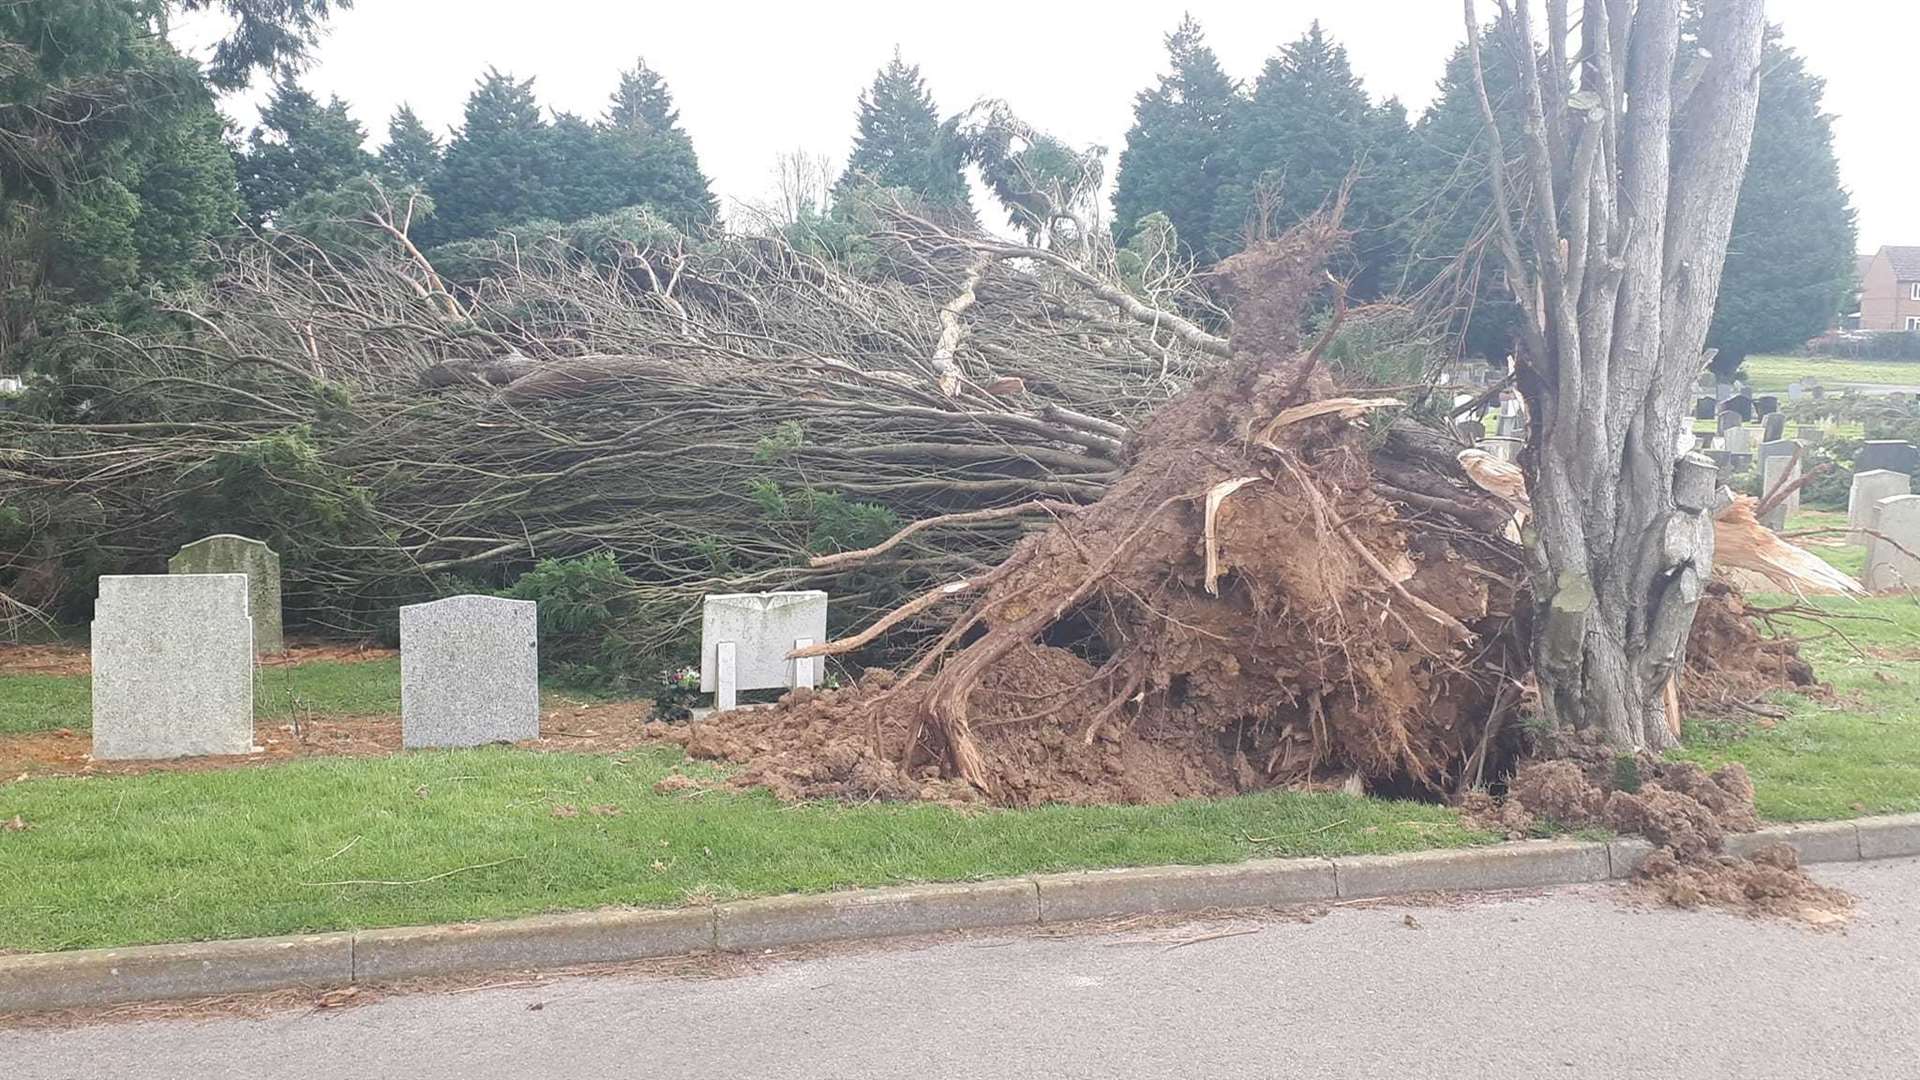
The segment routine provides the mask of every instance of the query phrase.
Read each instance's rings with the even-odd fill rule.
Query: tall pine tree
[[[1135,119],[1120,157],[1114,198],[1116,237],[1124,245],[1141,219],[1158,211],[1171,221],[1184,251],[1205,265],[1238,248],[1237,240],[1225,239],[1238,223],[1216,223],[1215,210],[1223,184],[1235,175],[1232,123],[1241,104],[1236,83],[1226,75],[1197,22],[1189,16],[1165,39],[1172,69],[1151,89],[1140,92],[1135,101]]]
[[[1234,173],[1220,186],[1208,245],[1215,251],[1233,251],[1259,211],[1267,213],[1272,229],[1289,227],[1332,202],[1351,175],[1354,179],[1344,224],[1355,233],[1356,256],[1339,269],[1355,279],[1355,294],[1370,299],[1380,295],[1396,246],[1390,232],[1397,216],[1394,194],[1407,133],[1403,111],[1395,104],[1375,108],[1352,69],[1345,49],[1324,33],[1317,20],[1304,35],[1268,60],[1246,105],[1235,114],[1232,133]]]
[[[917,66],[905,64],[898,51],[859,98],[858,132],[845,170],[838,186],[841,192],[862,183],[909,189],[936,205],[966,210],[970,202],[966,181],[961,169],[962,150],[943,134],[938,112]]]
[[[424,124],[410,106],[403,103],[393,114],[388,125],[388,138],[379,153],[380,170],[390,179],[405,184],[424,186],[438,173],[443,151],[440,141]]]
[[[543,156],[552,148],[549,127],[534,96],[532,79],[521,81],[492,69],[479,82],[466,103],[463,128],[448,145],[440,171],[428,188],[437,209],[429,231],[433,243],[470,238],[546,214],[550,200],[546,187],[551,168]]]
[[[710,224],[718,217],[718,205],[698,161],[691,139],[683,129],[665,80],[642,60],[623,74],[600,129],[608,150],[615,192],[613,207],[647,205],[672,223],[686,229]]]
[[[249,218],[256,227],[270,222],[274,215],[309,193],[329,190],[373,168],[373,158],[363,149],[367,133],[351,115],[345,102],[335,95],[324,105],[290,79],[277,82],[261,111],[260,122],[251,133],[240,166],[240,188]]]
[[[1829,328],[1854,288],[1856,235],[1855,213],[1841,184],[1832,142],[1832,117],[1820,110],[1825,81],[1809,73],[1800,54],[1782,44],[1775,29],[1766,43],[1753,142],[1740,194],[1708,345],[1719,349],[1714,369],[1730,373],[1751,353],[1795,347]]]

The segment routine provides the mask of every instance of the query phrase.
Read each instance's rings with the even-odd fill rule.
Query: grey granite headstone
[[[1736,455],[1751,454],[1753,448],[1752,429],[1742,426],[1735,426],[1725,430],[1722,434],[1725,449]]]
[[[1874,518],[1874,528],[1880,535],[1869,537],[1863,585],[1871,591],[1920,586],[1920,562],[1908,552],[1920,552],[1920,495],[1907,494],[1887,498],[1877,503]]]
[[[1771,493],[1781,484],[1790,484],[1799,479],[1801,472],[1801,462],[1793,456],[1799,445],[1790,441],[1764,443],[1759,458],[1761,464],[1763,496]],[[1799,510],[1799,490],[1787,494],[1762,520],[1762,524],[1776,532],[1785,531],[1787,520]]]
[[[1762,436],[1763,442],[1771,442],[1784,439],[1787,418],[1785,414],[1777,411],[1766,414],[1762,422]]]
[[[1764,418],[1779,411],[1779,398],[1775,395],[1764,395],[1753,398],[1753,405],[1756,416]]]
[[[258,653],[278,653],[284,651],[282,620],[280,559],[265,542],[230,534],[208,536],[185,546],[167,562],[169,574],[245,574],[249,582],[250,612],[254,625],[254,648]]]
[[[537,654],[537,603],[478,595],[463,595],[400,608],[403,747],[470,747],[539,737],[539,700]]]
[[[789,688],[797,684],[796,663],[818,664],[818,660],[796,661],[786,658],[801,638],[816,643],[825,642],[829,594],[818,590],[754,594],[722,594],[706,596],[702,613],[701,691],[716,692],[720,689],[716,645],[734,644],[736,690]]]
[[[1920,465],[1920,453],[1911,442],[1903,440],[1871,440],[1865,443],[1855,461],[1855,471],[1865,471],[1885,469],[1911,473]]]
[[[1752,398],[1743,392],[1734,394],[1723,403],[1722,408],[1726,411],[1734,412],[1740,416],[1742,422],[1750,422],[1754,417],[1754,407]]]
[[[1848,510],[1849,543],[1866,547],[1870,539],[1864,530],[1872,528],[1875,510],[1879,502],[1890,497],[1910,494],[1911,477],[1906,473],[1892,470],[1871,470],[1854,473],[1849,493]]]
[[[1743,422],[1739,413],[1728,410],[1723,410],[1716,415],[1716,430],[1723,433],[1733,428],[1739,427]]]
[[[1713,420],[1717,414],[1716,404],[1712,396],[1708,395],[1696,397],[1694,412],[1695,419],[1702,420]]]
[[[254,742],[253,628],[248,613],[248,579],[240,574],[101,576],[91,636],[93,756],[100,759],[160,759],[192,756],[249,754]]]

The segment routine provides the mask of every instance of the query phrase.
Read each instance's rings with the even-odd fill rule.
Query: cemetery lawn
[[[1818,379],[1830,392],[1848,384],[1875,386],[1920,386],[1920,362],[1847,360],[1829,357],[1779,356],[1749,356],[1743,364],[1755,391],[1784,394],[1789,383],[1808,378]]]
[[[397,656],[347,662],[320,660],[288,665],[262,665],[255,670],[255,713],[258,721],[284,723],[316,716],[336,717],[395,716],[400,711],[400,665]],[[90,730],[90,677],[85,675],[0,674],[0,736],[66,729],[77,732]],[[598,696],[571,689],[563,692],[549,689],[544,692],[543,708],[554,708],[559,701],[584,698],[598,701]]]
[[[701,787],[656,793],[654,785],[673,772],[706,781],[721,775],[665,746],[612,755],[533,753],[503,748],[405,753],[384,758],[308,759],[278,767],[0,783],[0,822],[18,815],[25,828],[0,832],[0,950],[37,951],[447,922],[609,906],[672,906],[742,897],[906,882],[960,881],[1056,870],[1409,850],[1493,842],[1494,835],[1468,830],[1448,808],[1322,793],[1277,793],[1159,806],[962,810],[923,804],[781,804],[765,793]]]
[[[1782,630],[1806,638],[1801,647],[1821,681],[1832,686],[1831,696],[1778,693],[1772,702],[1786,713],[1779,719],[1751,715],[1687,720],[1686,746],[1674,756],[1712,767],[1734,760],[1746,765],[1754,780],[1760,816],[1782,822],[1844,819],[1863,815],[1920,811],[1920,600],[1910,596],[1885,596],[1856,601],[1835,597],[1811,598],[1809,604],[1842,617],[1833,621],[1860,652],[1812,620],[1785,616],[1776,619]],[[1789,596],[1758,594],[1748,598],[1757,607],[1793,603]],[[1862,557],[1856,554],[1849,565],[1830,557],[1836,566],[1856,574]]]

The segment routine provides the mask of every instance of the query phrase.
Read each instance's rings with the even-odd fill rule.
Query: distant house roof
[[[1888,255],[1896,280],[1903,281],[1920,280],[1920,246],[1889,246],[1882,248]]]

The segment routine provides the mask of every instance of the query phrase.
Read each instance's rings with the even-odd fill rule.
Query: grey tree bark
[[[1517,385],[1527,402],[1532,426],[1523,464],[1535,514],[1529,540],[1536,602],[1535,663],[1542,708],[1557,729],[1596,730],[1614,747],[1662,749],[1678,741],[1669,726],[1666,690],[1678,666],[1712,559],[1712,466],[1685,449],[1693,385],[1708,359],[1703,353],[1754,123],[1764,17],[1762,0],[1706,0],[1699,17],[1697,39],[1682,41],[1682,0],[1570,0],[1544,0],[1545,38],[1536,33],[1535,0],[1499,0],[1494,33],[1511,35],[1511,56],[1538,58],[1519,65],[1524,130],[1502,131],[1486,93],[1474,0],[1463,0],[1470,50],[1490,146],[1487,166],[1494,204],[1493,241],[1527,318],[1516,355]]]

